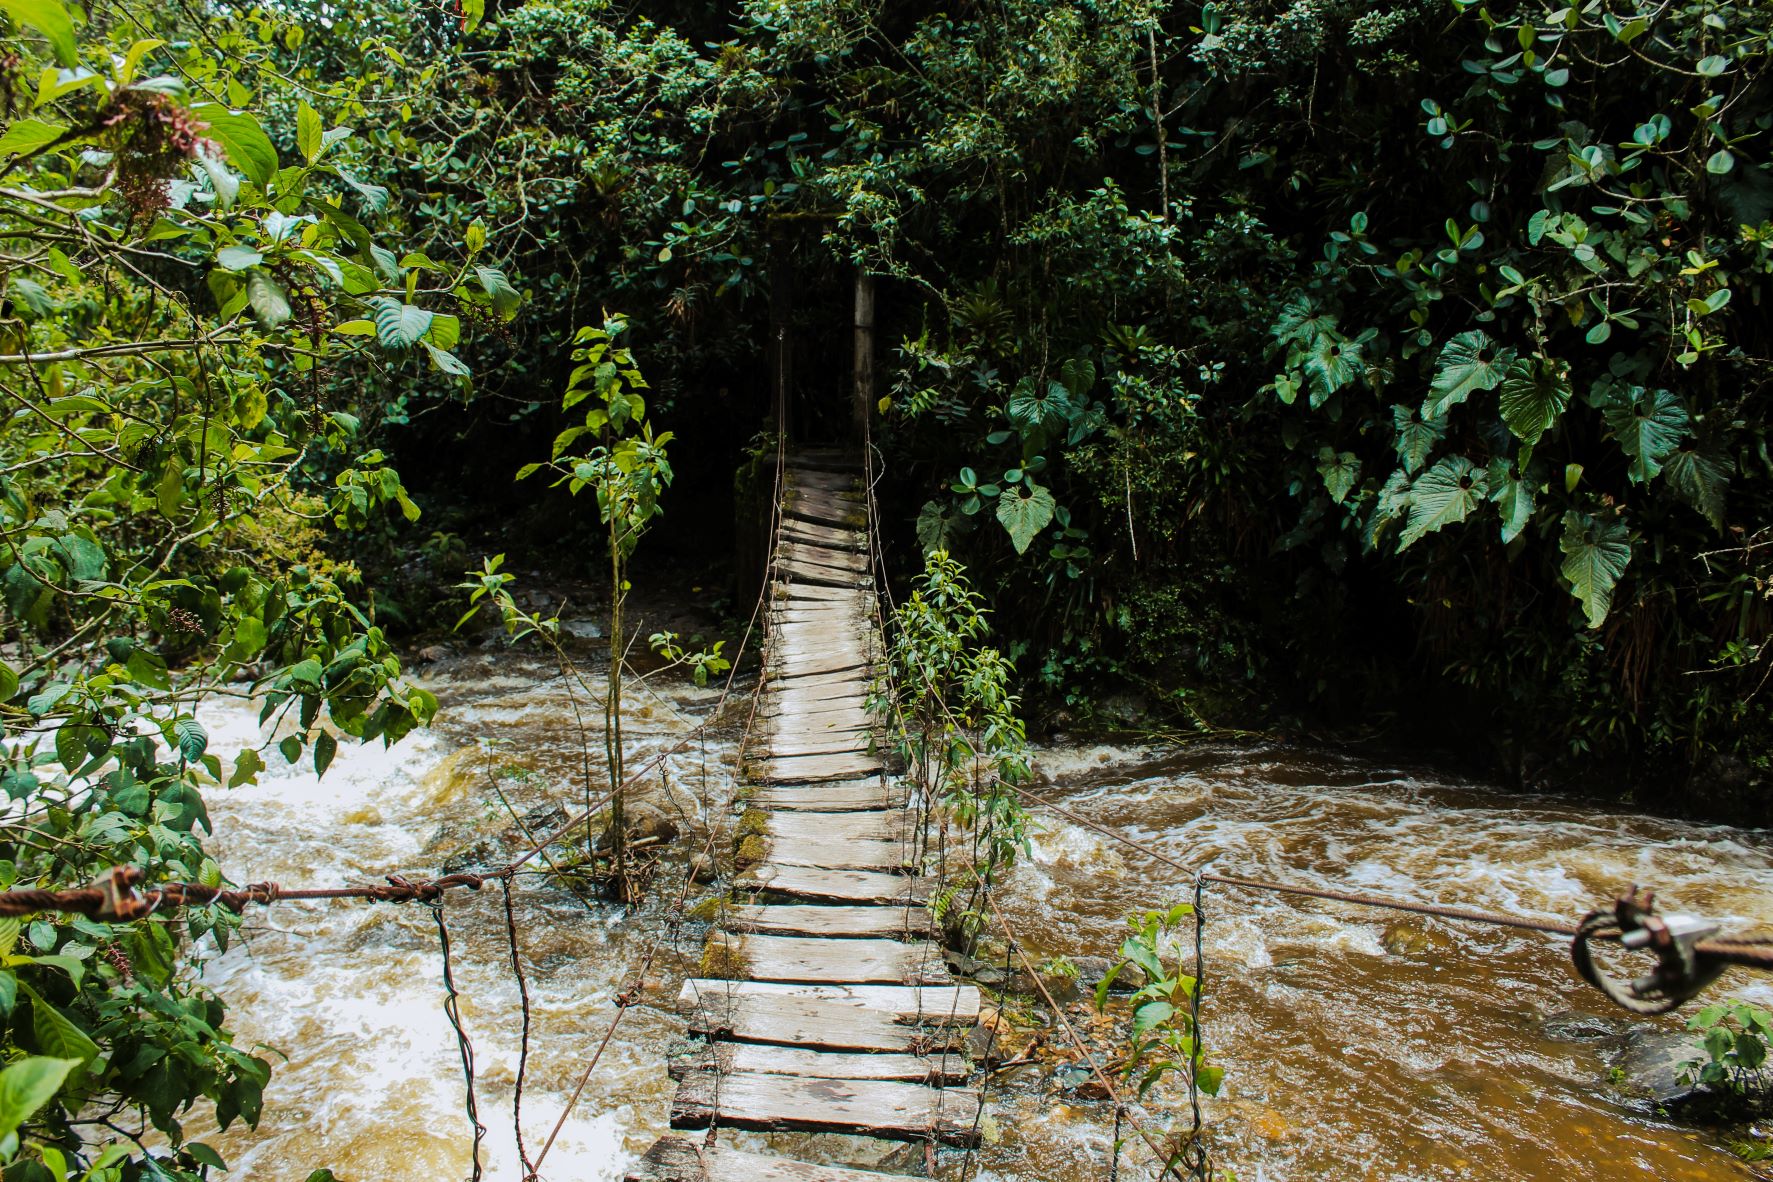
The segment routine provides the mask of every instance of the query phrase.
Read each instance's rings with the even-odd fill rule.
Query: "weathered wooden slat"
[[[819,784],[766,785],[755,788],[747,797],[748,803],[758,808],[789,811],[826,812],[868,811],[903,803],[902,799],[894,800],[887,795],[895,789],[884,786],[876,779],[864,781],[841,781]]]
[[[794,466],[785,472],[787,487],[798,490],[815,490],[837,492],[861,492],[861,473],[855,470],[837,471],[807,466]]]
[[[738,876],[735,882],[736,889],[806,900],[840,903],[891,905],[910,903],[921,904],[929,895],[929,880],[911,876],[862,870],[843,870],[774,863],[761,863],[750,867]]]
[[[828,568],[810,564],[778,559],[773,566],[778,578],[798,584],[818,585],[841,589],[853,589],[862,585],[863,576],[836,572]]]
[[[926,909],[920,908],[857,906],[782,905],[739,905],[728,908],[724,921],[725,927],[733,931],[834,938],[863,937],[915,938],[931,935],[934,926]]]
[[[781,534],[783,541],[816,545],[857,552],[865,552],[868,547],[867,536],[863,531],[820,525],[814,523],[791,520],[784,523]]]
[[[766,981],[837,983],[841,982],[938,985],[954,983],[938,948],[927,942],[908,943],[884,938],[838,939],[716,932],[710,934],[702,964],[722,967],[720,976]]]
[[[810,849],[836,847],[853,840],[898,840],[915,826],[915,821],[902,809],[884,809],[876,812],[849,812],[824,815],[816,813],[775,813],[767,816],[764,823],[767,831],[780,845],[803,843]]]
[[[772,601],[787,607],[800,606],[822,607],[832,605],[847,605],[859,601],[862,605],[858,610],[865,612],[872,611],[872,606],[868,604],[869,588],[851,588],[847,589],[802,585],[780,584],[772,592]]]
[[[797,984],[696,978],[685,982],[677,1006],[687,1017],[692,1034],[826,1050],[914,1052],[957,1047],[976,1018],[976,987]],[[973,1013],[967,1013],[969,990]]]
[[[724,1076],[704,1072],[685,1075],[671,1108],[671,1126],[678,1129],[704,1128],[716,1120],[724,1127],[761,1131],[831,1132],[911,1140],[931,1138],[953,1145],[975,1144],[980,1100],[976,1092],[959,1088],[938,1089],[905,1082],[833,1080],[744,1073]]]
[[[949,1084],[963,1082],[970,1071],[962,1053],[940,1051],[926,1055],[887,1053],[862,1053],[811,1051],[804,1048],[745,1043],[697,1041],[678,1044],[668,1055],[668,1074],[677,1080],[694,1071],[744,1072],[834,1079],[877,1080]]]
[[[900,872],[912,867],[916,852],[909,844],[899,841],[854,839],[822,849],[815,849],[800,843],[790,843],[779,849],[766,840],[766,859],[781,864],[877,870]]]
[[[899,1176],[798,1161],[721,1146],[703,1147],[700,1140],[670,1135],[661,1138],[625,1176],[624,1182],[900,1182]]]
[[[839,570],[860,574],[869,570],[869,560],[864,554],[851,550],[784,540],[778,547],[777,553],[781,558],[812,563]]]
[[[867,754],[873,746],[873,736],[867,730],[859,731],[816,733],[772,734],[756,748],[761,756],[768,758],[802,757],[816,755]]]
[[[759,758],[752,766],[752,778],[760,783],[772,784],[813,783],[834,780],[848,780],[879,772],[883,765],[878,757],[865,754],[787,756],[779,758]]]

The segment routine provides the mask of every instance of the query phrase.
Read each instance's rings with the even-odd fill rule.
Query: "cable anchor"
[[[1570,950],[1577,973],[1619,1007],[1636,1014],[1651,1015],[1669,1012],[1698,994],[1716,980],[1729,965],[1726,959],[1699,950],[1696,945],[1717,933],[1718,925],[1693,916],[1679,914],[1657,915],[1654,892],[1635,886],[1617,899],[1613,908],[1592,910],[1579,922]],[[1653,971],[1628,983],[1606,975],[1593,960],[1590,940],[1614,940],[1626,949],[1650,951],[1658,960]]]

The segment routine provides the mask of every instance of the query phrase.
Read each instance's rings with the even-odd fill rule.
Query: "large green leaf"
[[[1571,592],[1582,605],[1590,628],[1597,628],[1605,619],[1610,608],[1613,592],[1631,559],[1629,530],[1617,516],[1592,516],[1572,510],[1564,515],[1560,548],[1565,556],[1561,568],[1562,575],[1569,581]]]
[[[476,266],[475,272],[483,289],[491,299],[494,312],[501,317],[507,318],[516,313],[522,302],[521,294],[514,288],[505,274],[498,268],[487,266]]]
[[[1401,552],[1423,536],[1464,520],[1481,505],[1487,489],[1487,475],[1464,456],[1451,456],[1440,461],[1417,478],[1410,491],[1409,518],[1400,537],[1398,548]]]
[[[1342,503],[1359,482],[1361,467],[1359,459],[1351,452],[1336,452],[1327,446],[1319,450],[1317,469],[1333,501],[1338,504]]]
[[[1440,418],[1453,406],[1463,402],[1474,392],[1494,389],[1501,383],[1514,356],[1513,351],[1500,347],[1482,330],[1472,330],[1453,337],[1442,349],[1431,385],[1431,394],[1424,404],[1423,417],[1431,419]]]
[[[1394,445],[1406,473],[1413,474],[1420,470],[1446,432],[1446,423],[1440,420],[1423,420],[1415,409],[1398,403],[1393,406],[1394,429],[1396,434]]]
[[[1303,364],[1303,369],[1311,385],[1310,403],[1314,408],[1321,405],[1328,397],[1357,380],[1365,370],[1362,342],[1342,339],[1338,334],[1326,333],[1317,337],[1307,354]]]
[[[1535,360],[1521,359],[1511,365],[1499,391],[1499,407],[1502,418],[1513,435],[1525,444],[1534,445],[1557,421],[1569,403],[1571,392],[1564,367],[1544,359]]]
[[[1633,483],[1647,483],[1661,471],[1664,462],[1676,449],[1689,432],[1690,421],[1686,409],[1672,392],[1662,389],[1647,391],[1639,387],[1621,387],[1603,408],[1603,415],[1609,429],[1631,461],[1628,474]]]
[[[371,301],[378,338],[385,347],[397,349],[409,348],[426,334],[432,322],[433,314],[428,310],[387,297],[376,297]]]
[[[208,736],[204,727],[195,718],[185,718],[177,721],[173,727],[180,755],[188,762],[195,762],[201,759],[207,748]]]
[[[0,11],[5,11],[16,23],[36,28],[48,40],[59,63],[66,68],[78,65],[78,51],[72,18],[63,0],[0,0]]]
[[[261,324],[268,329],[276,328],[291,319],[292,311],[288,296],[280,284],[263,271],[254,270],[247,277],[248,301]]]
[[[25,155],[38,150],[56,141],[67,129],[66,125],[46,122],[35,118],[25,118],[13,123],[0,136],[0,157],[16,154]]]
[[[89,1035],[58,1009],[46,1002],[34,992],[28,992],[32,1002],[33,1020],[33,1032],[39,1048],[57,1058],[73,1060],[78,1063],[90,1063],[100,1055],[100,1049]]]
[[[1725,497],[1728,484],[1734,472],[1734,464],[1728,455],[1718,450],[1689,441],[1664,460],[1663,477],[1682,500],[1704,515],[1716,529],[1722,529]]]
[[[81,1059],[37,1056],[29,1056],[13,1063],[0,1072],[0,1139],[10,1136],[54,1097],[71,1071],[81,1065]]]
[[[956,539],[965,528],[966,519],[951,502],[931,500],[925,503],[916,520],[916,534],[925,553],[951,550]]]
[[[1055,426],[1065,421],[1071,410],[1071,399],[1068,391],[1062,383],[1049,379],[1043,382],[1032,378],[1025,378],[1018,382],[1006,407],[1006,416],[1026,434],[1045,427]]]
[[[1496,459],[1488,468],[1489,500],[1496,504],[1502,518],[1501,538],[1505,545],[1519,536],[1531,519],[1535,504],[1535,498],[1531,485],[1519,475],[1506,460]]]
[[[999,498],[996,513],[997,518],[1009,534],[1018,554],[1024,553],[1037,535],[1052,521],[1057,505],[1051,493],[1028,478],[1023,480],[1019,488],[1006,489]]]
[[[220,146],[231,163],[262,189],[268,186],[278,167],[276,149],[256,119],[250,114],[233,112],[219,103],[205,103],[192,108],[193,116],[208,126],[203,135]]]

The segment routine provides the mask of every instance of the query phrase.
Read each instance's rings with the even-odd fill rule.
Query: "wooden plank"
[[[671,1109],[671,1126],[676,1129],[704,1128],[716,1121],[723,1127],[760,1131],[830,1132],[911,1140],[931,1138],[953,1145],[977,1144],[978,1093],[960,1088],[938,1089],[906,1082],[830,1080],[746,1073],[724,1076],[703,1072],[688,1074],[680,1084]]]
[[[824,937],[894,937],[913,938],[931,935],[933,928],[931,918],[924,908],[797,905],[757,905],[741,904],[728,908],[723,921],[725,927],[734,931]]]
[[[787,606],[804,605],[840,605],[865,602],[869,594],[866,589],[844,589],[802,585],[779,585],[773,594],[774,601]],[[864,606],[861,610],[872,610]]]
[[[916,851],[909,844],[896,841],[875,841],[853,840],[825,849],[813,849],[797,845],[789,845],[779,849],[766,845],[768,860],[781,864],[879,870],[899,872],[912,867]]]
[[[790,783],[812,783],[831,780],[847,780],[878,772],[882,769],[882,761],[876,756],[861,754],[841,754],[837,755],[815,755],[757,759],[751,767],[751,778],[761,783],[783,784]]]
[[[803,843],[808,849],[831,848],[852,840],[897,840],[916,829],[915,820],[902,809],[884,809],[876,812],[812,813],[774,813],[766,818],[767,833],[781,845]]]
[[[740,1041],[782,1044],[829,1050],[919,1052],[957,1047],[977,1018],[977,987],[799,984],[695,978],[685,982],[677,1006],[687,1016],[691,1033]]]
[[[783,540],[864,553],[868,547],[867,535],[863,531],[847,529],[794,520],[784,522],[781,534]]]
[[[625,1176],[624,1182],[902,1182],[900,1176],[797,1161],[720,1146],[703,1147],[701,1140],[668,1135],[659,1139]]]
[[[818,1051],[764,1044],[696,1041],[679,1044],[668,1055],[668,1074],[679,1080],[692,1071],[742,1072],[799,1076],[811,1078],[892,1080],[928,1083],[961,1083],[971,1071],[962,1054],[942,1051],[927,1055],[884,1053],[866,1054]]]
[[[890,798],[888,793],[895,790],[882,786],[877,779],[868,781],[841,781],[823,784],[759,786],[747,796],[748,803],[759,808],[794,811],[828,811],[837,812],[873,810],[904,802]]]
[[[735,889],[807,900],[840,903],[888,905],[921,904],[929,895],[929,880],[905,875],[864,870],[816,868],[790,864],[760,863],[745,870],[735,879]]]
[[[938,948],[927,942],[908,943],[884,938],[838,939],[718,932],[711,933],[703,964],[724,966],[722,975],[765,981],[952,985],[952,978]]]
[[[789,541],[785,541],[777,546],[777,554],[780,558],[811,563],[844,571],[850,571],[860,574],[868,570],[870,564],[866,555],[850,550]]]
[[[772,566],[778,578],[798,584],[815,585],[841,589],[854,589],[864,585],[863,577],[852,574],[841,574],[824,567],[778,559]]]
[[[867,754],[874,745],[874,737],[871,731],[864,729],[821,733],[811,731],[770,734],[757,749],[766,758],[783,758],[819,755],[854,754]]]
[[[785,519],[843,528],[863,528],[866,524],[866,513],[859,499],[816,498],[791,492],[784,498],[782,513]]]
[[[787,487],[798,490],[814,490],[838,493],[861,493],[861,474],[856,471],[839,472],[810,468],[789,468],[785,474]]]

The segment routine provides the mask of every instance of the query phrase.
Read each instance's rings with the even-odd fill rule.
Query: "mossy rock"
[[[749,808],[740,817],[735,830],[737,837],[742,838],[749,836],[768,834],[768,814],[761,809]]]
[[[686,913],[691,920],[704,923],[713,923],[719,920],[723,912],[726,900],[722,895],[715,895],[702,900],[687,909]]]
[[[705,978],[737,980],[745,979],[750,975],[748,959],[741,950],[725,939],[712,938],[705,944],[700,962],[700,975]]]
[[[761,863],[767,856],[769,847],[764,837],[758,834],[748,834],[738,841],[735,851],[735,869],[742,870]]]

